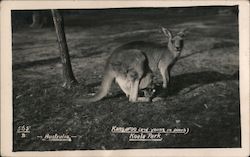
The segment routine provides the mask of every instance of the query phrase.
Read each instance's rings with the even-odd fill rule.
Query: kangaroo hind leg
[[[131,102],[135,102],[137,101],[139,88],[140,80],[142,76],[142,74],[137,71],[139,70],[135,68],[134,70],[130,70],[127,75],[127,78],[130,83],[129,82],[130,87],[129,100]]]
[[[139,83],[139,79],[137,79],[131,82],[130,94],[129,101],[134,102],[136,102],[138,97],[138,93]]]
[[[144,76],[142,75],[143,74],[137,71],[130,71],[128,74],[128,80],[130,80],[130,86],[129,101],[132,102],[148,102],[150,101],[150,97],[138,97],[138,93],[140,88],[140,84],[143,79],[147,79],[142,77]],[[146,78],[148,79],[150,78]]]
[[[134,102],[148,102],[150,101],[150,97],[145,97],[147,96],[142,97],[138,97],[138,93],[139,89],[140,80],[137,79],[137,80],[131,82],[131,90],[130,94],[129,101]]]
[[[130,86],[131,86],[129,81],[125,78],[118,77],[117,76],[116,81],[122,90],[126,95],[128,98],[130,94]]]

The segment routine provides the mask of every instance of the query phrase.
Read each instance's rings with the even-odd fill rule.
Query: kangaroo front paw
[[[162,88],[163,87],[165,90],[167,88],[167,84],[163,84]]]
[[[129,97],[129,102],[137,102],[137,99],[135,98]]]

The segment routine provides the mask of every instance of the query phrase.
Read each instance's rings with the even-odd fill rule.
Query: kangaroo
[[[148,65],[147,57],[139,50],[134,49],[126,50],[120,50],[118,49],[113,51],[113,52],[107,61],[104,72],[104,76],[100,87],[98,92],[92,97],[85,99],[81,99],[81,101],[90,102],[95,102],[100,100],[107,95],[113,81],[115,80],[126,95],[129,99],[130,102],[148,102],[154,91],[153,89],[153,85],[152,81],[153,75]],[[138,97],[139,88],[144,91],[144,97]]]
[[[117,49],[121,50],[119,51],[124,50],[134,49],[141,50],[147,57],[150,69],[154,72],[155,72],[159,69],[160,72],[162,77],[163,83],[161,87],[166,88],[170,81],[170,71],[171,69],[178,59],[180,55],[184,45],[183,39],[185,32],[184,34],[184,30],[176,34],[176,36],[173,36],[171,32],[166,28],[161,27],[161,29],[163,33],[167,38],[168,40],[168,44],[163,46],[163,45],[158,44],[150,42],[138,41],[131,42],[124,45],[123,45]]]

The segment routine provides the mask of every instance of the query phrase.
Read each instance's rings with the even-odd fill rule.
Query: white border
[[[33,156],[61,156],[59,157],[68,156],[169,156],[173,157],[174,156],[183,157],[190,156],[194,157],[199,156],[205,157],[206,156],[214,156],[218,157],[222,156],[229,157],[234,157],[238,156],[243,157],[249,155],[249,86],[249,18],[249,1],[178,1],[135,1],[101,1],[97,0],[91,1],[75,1],[4,1],[0,2],[1,14],[1,72],[1,156],[26,156],[24,157]],[[162,7],[185,6],[207,6],[209,5],[239,5],[239,12],[240,54],[240,93],[241,111],[242,143],[242,148],[212,149],[208,148],[204,149],[138,149],[94,151],[74,151],[30,152],[12,152],[12,75],[12,66],[11,62],[12,58],[11,53],[11,20],[10,16],[11,10],[19,9],[23,10],[28,9],[32,10],[39,9],[75,9],[98,8],[111,8],[134,7]]]

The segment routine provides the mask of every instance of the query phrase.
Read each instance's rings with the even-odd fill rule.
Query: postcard
[[[202,156],[212,157],[225,156],[244,157],[249,155],[249,1],[136,1],[1,1],[1,156],[172,156]]]

